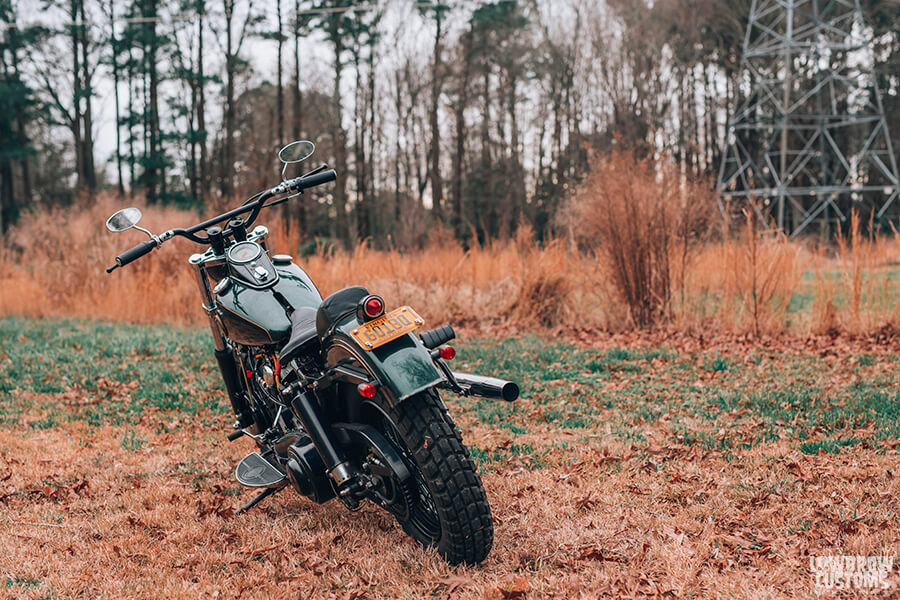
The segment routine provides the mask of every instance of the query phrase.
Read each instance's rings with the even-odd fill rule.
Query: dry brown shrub
[[[604,159],[596,161],[593,171],[576,194],[570,207],[569,219],[581,243],[601,256],[608,266],[612,280],[629,309],[630,320],[638,327],[648,327],[672,316],[673,292],[679,292],[681,306],[685,305],[685,279],[690,260],[698,241],[707,230],[715,205],[707,184],[688,179],[672,162],[637,158],[633,152],[616,150]]]

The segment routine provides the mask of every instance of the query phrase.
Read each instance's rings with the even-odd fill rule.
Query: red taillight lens
[[[445,360],[451,360],[455,358],[456,354],[455,349],[451,346],[445,345],[440,347],[439,352],[441,358]]]
[[[377,296],[371,296],[365,301],[364,308],[365,313],[370,319],[381,315],[384,311],[384,303],[383,299]]]
[[[373,398],[377,394],[377,390],[375,386],[369,383],[360,383],[357,388],[360,395],[365,398],[369,399]]]

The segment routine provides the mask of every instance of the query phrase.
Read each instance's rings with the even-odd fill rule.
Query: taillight
[[[440,347],[439,352],[441,358],[445,360],[451,360],[455,358],[456,354],[455,349],[451,346],[445,345]]]
[[[369,399],[373,398],[377,394],[377,390],[375,386],[369,383],[360,383],[357,388],[360,395],[365,398]]]
[[[366,316],[370,319],[376,318],[384,313],[385,306],[384,301],[381,297],[372,295],[365,299],[363,306],[363,310]]]

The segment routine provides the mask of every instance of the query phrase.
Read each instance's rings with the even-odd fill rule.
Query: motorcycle
[[[138,225],[142,214],[138,208],[125,208],[112,215],[105,224],[112,233],[136,228],[151,238],[117,256],[108,273],[133,262],[179,236],[206,248],[189,259],[211,328],[215,355],[235,419],[228,441],[250,438],[257,448],[238,463],[234,476],[242,484],[261,492],[237,512],[244,513],[263,499],[289,487],[318,504],[335,498],[353,512],[368,500],[392,514],[408,535],[424,546],[433,547],[450,564],[475,564],[485,559],[493,544],[492,518],[483,483],[438,390],[508,401],[516,400],[520,388],[511,381],[451,371],[448,363],[456,354],[449,342],[456,336],[450,325],[419,332],[425,321],[410,305],[387,310],[384,299],[360,286],[348,287],[323,298],[308,274],[288,255],[271,253],[266,226],[254,225],[262,210],[285,202],[314,187],[336,180],[336,172],[324,164],[299,177],[285,180],[286,169],[312,156],[315,146],[309,141],[298,141],[281,148],[282,182],[247,199],[241,206],[190,227],[171,229],[157,236]]]

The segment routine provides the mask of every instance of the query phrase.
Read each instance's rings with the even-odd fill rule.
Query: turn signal
[[[375,386],[369,383],[360,383],[357,388],[360,395],[365,398],[369,399],[373,398],[377,394],[377,390]]]
[[[378,317],[383,313],[385,308],[383,299],[378,296],[371,296],[365,300],[364,311],[367,317],[372,318]]]
[[[451,346],[445,345],[440,347],[439,352],[441,358],[445,360],[451,360],[455,358],[456,354],[455,349]]]

